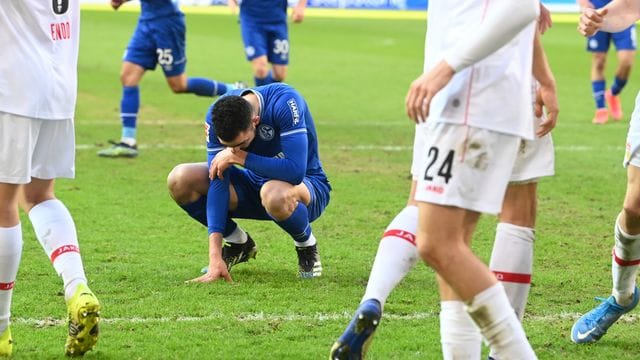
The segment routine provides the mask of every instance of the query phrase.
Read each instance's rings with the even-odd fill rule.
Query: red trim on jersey
[[[615,253],[615,246],[612,250],[612,255],[615,262],[620,266],[635,266],[640,264],[640,259],[634,260],[625,260],[618,257]]]
[[[14,282],[10,282],[8,283],[0,283],[0,291],[5,291],[13,289],[14,285]]]
[[[527,284],[531,284],[531,274],[513,273],[497,271],[493,270],[493,272],[498,280],[504,282],[516,283]]]
[[[403,239],[409,242],[415,246],[416,246],[416,235],[407,231],[398,229],[390,229],[386,231],[385,231],[383,235],[383,238],[388,237],[395,237]]]
[[[65,253],[70,252],[74,252],[79,253],[79,247],[75,245],[63,245],[52,252],[50,256],[51,262],[54,263],[57,257]]]

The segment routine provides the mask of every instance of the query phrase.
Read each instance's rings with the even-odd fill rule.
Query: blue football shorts
[[[622,31],[614,33],[599,31],[595,34],[587,39],[587,50],[591,52],[607,52],[612,41],[617,51],[624,50],[636,50],[636,31],[635,24]]]
[[[259,176],[249,170],[232,167],[229,170],[230,181],[238,197],[238,205],[235,211],[231,212],[231,218],[238,218],[264,220],[272,220],[263,206],[260,197],[260,188],[270,179]],[[331,188],[325,176],[311,176],[307,175],[303,180],[311,195],[311,199],[307,208],[310,222],[316,220],[322,213],[328,204],[330,199],[330,194]]]
[[[170,16],[158,18],[150,20],[139,20],[135,30],[124,54],[123,60],[134,63],[142,67],[146,70],[154,70],[157,64],[161,66],[166,77],[176,76],[184,73],[186,64],[185,41],[185,26],[184,15]]]
[[[241,31],[246,58],[250,61],[261,56],[267,55],[268,61],[273,64],[283,65],[287,65],[289,60],[289,43],[287,23],[269,24],[259,23],[243,17],[240,22],[241,26]]]

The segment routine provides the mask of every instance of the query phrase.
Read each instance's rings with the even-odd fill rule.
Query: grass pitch
[[[102,334],[96,349],[84,357],[93,359],[323,359],[348,322],[363,293],[381,232],[404,205],[408,191],[413,127],[404,114],[403,100],[410,82],[421,72],[425,29],[424,19],[352,19],[309,16],[303,24],[290,26],[292,53],[288,82],[300,90],[309,103],[319,133],[321,158],[334,188],[329,208],[313,225],[325,270],[323,277],[310,282],[296,279],[296,255],[290,238],[270,222],[242,221],[241,225],[253,235],[260,249],[256,260],[233,269],[234,284],[186,284],[207,261],[207,232],[173,204],[166,190],[165,177],[178,162],[206,161],[202,120],[211,99],[171,94],[160,71],[149,72],[142,81],[139,126],[140,157],[136,159],[99,159],[94,153],[110,139],[119,139],[120,58],[136,23],[136,13],[84,10],[82,24],[77,120],[77,180],[59,180],[56,192],[74,214],[90,286],[104,304]],[[535,268],[525,327],[540,359],[631,359],[637,356],[638,315],[625,317],[596,345],[579,346],[570,342],[569,333],[573,320],[596,304],[591,298],[611,292],[610,255],[614,219],[622,203],[626,179],[621,164],[629,116],[639,85],[634,75],[622,95],[625,112],[625,121],[595,127],[590,123],[593,112],[589,76],[590,60],[574,24],[557,24],[542,38],[558,81],[561,110],[560,121],[555,132],[557,175],[540,183]],[[23,260],[14,292],[13,325],[15,359],[63,359],[65,309],[60,282],[35,239],[27,218],[23,218],[25,240]],[[438,316],[439,303],[433,273],[422,263],[389,298],[385,315],[370,350],[369,359],[440,359]],[[237,18],[222,14],[188,14],[187,74],[231,82],[241,79],[251,83],[250,65],[244,59]],[[495,218],[486,215],[477,228],[474,247],[482,258],[488,259],[494,234]]]

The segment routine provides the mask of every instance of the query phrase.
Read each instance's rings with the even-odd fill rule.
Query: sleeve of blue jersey
[[[230,182],[227,169],[224,174],[224,179],[215,179],[210,181],[207,198],[207,221],[209,234],[217,232],[223,233],[228,214],[229,190],[229,186]],[[205,120],[207,154],[207,162],[209,168],[212,161],[217,153],[224,149],[217,139],[211,120],[211,113],[212,105],[207,112]]]
[[[281,149],[284,156],[280,158],[263,157],[255,154],[249,153],[245,161],[245,167],[264,177],[288,182],[294,185],[301,183],[306,173],[308,152],[308,145],[307,130],[304,118],[304,111],[306,111],[306,106],[304,102],[296,92],[290,92],[285,96],[281,97],[277,105],[277,110],[274,117],[279,123],[275,124],[280,132]]]

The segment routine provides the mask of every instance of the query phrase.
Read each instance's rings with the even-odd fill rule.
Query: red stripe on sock
[[[506,282],[526,284],[531,284],[531,274],[512,273],[506,272],[497,271],[493,271],[496,277],[499,281]]]
[[[65,253],[70,252],[74,252],[78,253],[80,252],[78,246],[74,245],[64,245],[54,250],[51,254],[50,259],[53,264],[57,257]]]
[[[405,240],[409,242],[415,246],[416,244],[416,238],[415,234],[402,230],[396,229],[391,229],[386,231],[383,235],[383,239],[385,237],[391,237],[389,236],[400,238]]]
[[[0,283],[0,291],[5,291],[13,289],[14,285],[14,282],[10,282],[8,283]]]
[[[615,252],[615,246],[612,250],[612,255],[615,262],[620,266],[635,266],[640,264],[640,259],[634,260],[625,260],[618,257]]]

